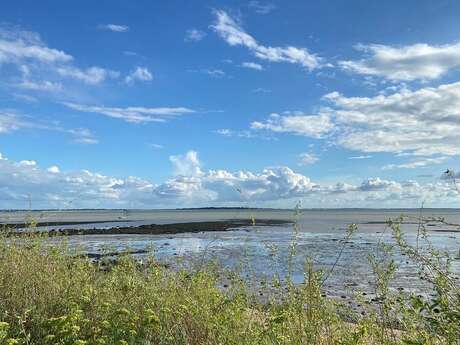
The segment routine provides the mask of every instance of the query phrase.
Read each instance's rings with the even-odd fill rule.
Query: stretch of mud
[[[158,235],[169,234],[192,233],[204,232],[223,231],[250,226],[270,226],[288,224],[292,222],[281,220],[254,220],[242,219],[240,220],[230,220],[218,221],[196,222],[178,223],[168,224],[152,224],[136,226],[114,227],[106,229],[95,228],[91,229],[55,229],[44,232],[51,236],[73,236],[96,235]],[[9,236],[28,236],[32,234],[43,234],[43,231],[22,231],[20,232],[10,232]],[[61,223],[60,225],[65,225]]]

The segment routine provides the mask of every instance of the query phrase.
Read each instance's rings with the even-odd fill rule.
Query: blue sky
[[[448,168],[455,174],[460,153],[460,24],[458,20],[460,5],[457,1],[331,1],[323,2],[239,1],[97,1],[62,2],[58,1],[18,1],[2,4],[0,23],[0,208],[23,208],[32,200],[35,207],[136,207],[143,208],[233,205],[291,207],[300,199],[306,207],[417,207],[423,202],[434,207],[457,206],[460,199],[451,179],[441,175]]]

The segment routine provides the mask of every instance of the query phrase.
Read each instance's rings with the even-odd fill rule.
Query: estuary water
[[[315,267],[327,271],[334,267],[334,272],[324,285],[330,295],[344,296],[357,291],[372,291],[373,277],[368,255],[373,255],[382,260],[384,256],[379,244],[390,244],[394,243],[387,221],[403,215],[408,217],[402,227],[408,242],[416,244],[419,225],[418,218],[421,213],[425,217],[443,217],[447,223],[460,224],[460,210],[452,209],[396,210],[378,209],[303,210],[298,214],[292,210],[278,210],[216,209],[212,210],[105,210],[47,211],[0,211],[0,223],[22,223],[27,217],[42,223],[51,222],[104,222],[75,225],[48,226],[41,229],[90,228],[107,228],[115,226],[134,226],[144,224],[161,224],[256,218],[256,226],[241,228],[223,232],[189,233],[170,235],[90,235],[69,237],[69,243],[89,253],[99,253],[105,250],[150,250],[159,260],[170,263],[215,260],[219,261],[226,268],[241,269],[242,274],[251,279],[260,281],[275,276],[285,280],[287,275],[292,244],[296,243],[292,277],[298,283],[303,282],[304,262],[311,258]],[[420,274],[418,267],[395,249],[394,258],[399,267],[392,287],[422,293],[427,290],[427,282],[419,278]],[[427,226],[430,241],[435,248],[448,252],[455,257],[460,256],[460,227],[431,222]],[[293,224],[257,227],[257,219],[275,219],[296,221],[298,225],[295,232]],[[357,233],[345,243],[346,229],[353,222],[358,228]],[[453,271],[460,274],[460,258],[453,260]],[[55,237],[50,242],[62,240]]]

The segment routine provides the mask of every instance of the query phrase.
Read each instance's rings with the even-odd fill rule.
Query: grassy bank
[[[211,265],[199,270],[170,270],[158,264],[152,256],[140,264],[132,256],[124,255],[109,269],[101,262],[95,263],[64,245],[51,247],[45,245],[46,239],[39,237],[24,238],[2,237],[0,243],[0,344],[327,344],[460,344],[460,295],[458,283],[450,272],[449,259],[428,246],[422,251],[405,243],[397,222],[390,225],[400,250],[419,265],[428,283],[432,285],[435,296],[432,300],[388,288],[396,268],[391,258],[391,248],[382,244],[386,257],[370,256],[370,264],[373,268],[377,303],[373,305],[364,305],[365,313],[357,315],[350,309],[322,295],[322,285],[331,272],[318,272],[306,258],[304,283],[296,286],[289,282],[282,284],[275,280],[269,285],[284,297],[262,302],[238,275],[231,275],[228,286],[221,286],[221,271]],[[296,255],[294,241],[291,255]],[[355,229],[351,229],[348,236],[352,236]],[[422,231],[421,240],[426,237]]]

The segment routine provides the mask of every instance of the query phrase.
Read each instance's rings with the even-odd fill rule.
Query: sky
[[[0,14],[0,209],[33,208],[158,208],[228,206],[293,208],[298,202],[309,208],[364,207],[459,207],[460,197],[456,184],[460,169],[460,2],[447,0],[367,1],[363,0],[297,1],[175,1],[30,1],[19,0],[2,3]]]

